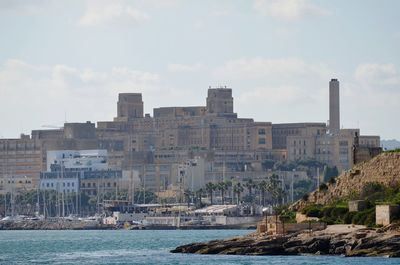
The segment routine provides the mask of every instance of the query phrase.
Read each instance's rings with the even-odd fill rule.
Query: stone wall
[[[393,219],[394,216],[399,213],[400,209],[400,207],[397,205],[377,205],[376,208],[376,225],[389,225]]]
[[[348,204],[349,212],[356,212],[364,210],[366,207],[366,202],[363,200],[355,200],[353,201],[349,201]]]
[[[257,224],[257,231],[258,233],[262,233],[266,232],[269,234],[285,234],[302,231],[303,230],[315,231],[322,230],[326,228],[326,224],[324,223],[311,223],[313,222],[305,223],[291,223],[271,222],[272,219],[267,221],[269,222],[266,225],[265,218]]]

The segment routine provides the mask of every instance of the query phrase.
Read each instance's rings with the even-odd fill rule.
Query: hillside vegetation
[[[367,162],[360,163],[333,180],[332,180],[325,184],[320,186],[320,189],[309,194],[306,200],[299,201],[293,206],[300,210],[310,204],[319,204],[323,205],[333,203],[339,200],[362,199],[362,192],[365,186],[370,185],[373,183],[379,184],[385,187],[394,189],[400,186],[400,152],[385,152]]]
[[[383,153],[367,162],[360,163],[338,177],[320,186],[319,190],[313,192],[294,204],[291,208],[299,211],[310,217],[317,217],[329,224],[345,224],[347,223],[360,224],[371,226],[375,225],[375,205],[380,204],[400,204],[400,152],[393,151]],[[359,212],[348,212],[348,200],[366,200],[366,210]]]

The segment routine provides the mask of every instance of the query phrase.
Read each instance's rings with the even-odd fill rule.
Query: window
[[[263,129],[259,129],[258,132],[259,135],[265,135],[266,133],[265,129],[261,128]]]
[[[264,138],[259,138],[258,143],[259,144],[266,144],[266,139]]]

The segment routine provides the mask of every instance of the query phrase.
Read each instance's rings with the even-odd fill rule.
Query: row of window
[[[75,183],[73,182],[63,182],[63,185],[61,186],[66,187],[74,187],[75,185]],[[42,183],[42,187],[54,187],[55,183],[51,182],[50,183],[48,182],[46,183]]]
[[[298,140],[298,145],[301,145],[302,143],[302,141],[300,140]],[[295,147],[297,143],[296,140],[294,140],[293,144]],[[303,146],[306,146],[306,142],[307,141],[303,140]]]
[[[300,149],[296,150],[298,149],[294,149],[294,155],[298,154],[299,155],[304,154],[302,155],[306,155],[306,149],[302,149],[304,150]]]
[[[94,188],[96,187],[96,183],[94,182],[92,183],[87,183],[87,186],[85,183],[81,183],[81,187],[83,188],[87,188],[85,187],[89,188],[93,187]],[[102,185],[109,187],[111,187],[111,183],[109,182],[105,185],[105,183]],[[113,187],[116,187],[117,185],[117,184],[115,181],[113,184]]]
[[[16,183],[21,184],[25,184],[23,183],[28,184],[32,183],[31,182],[30,180],[24,180],[26,181],[21,180],[17,181],[12,180],[10,181],[9,179],[8,181],[4,181],[4,183],[12,184]],[[1,179],[0,184],[3,184],[3,180],[2,181]]]

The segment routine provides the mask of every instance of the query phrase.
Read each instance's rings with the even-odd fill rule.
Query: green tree
[[[244,189],[242,185],[240,184],[242,183],[238,183],[234,185],[233,188],[234,194],[236,194],[237,202],[238,206],[240,202],[241,193],[242,193]]]
[[[280,180],[278,175],[274,174],[268,177],[268,184],[267,189],[273,199],[275,205],[279,205],[284,195],[284,191],[281,186],[282,186],[281,180]]]
[[[257,188],[260,192],[260,203],[261,205],[265,205],[265,194],[267,190],[268,186],[268,182],[266,180],[262,180],[261,182],[257,184]]]
[[[209,181],[206,185],[206,190],[208,194],[210,197],[210,202],[212,206],[213,204],[213,194],[216,189],[216,185],[214,183],[210,182]]]
[[[189,190],[185,190],[184,193],[185,200],[189,209],[190,206],[190,202],[193,195],[193,192]]]
[[[217,188],[221,193],[222,204],[225,204],[225,192],[227,191],[228,187],[228,183],[226,182],[220,182],[218,183],[217,184]]]
[[[252,192],[254,187],[255,187],[255,185],[252,179],[247,179],[245,184],[243,185],[247,188],[249,195],[249,201],[252,202],[253,202],[253,196]]]
[[[201,208],[203,206],[202,202],[202,198],[204,191],[201,187],[200,189],[195,192],[196,196],[196,202],[198,207]]]

